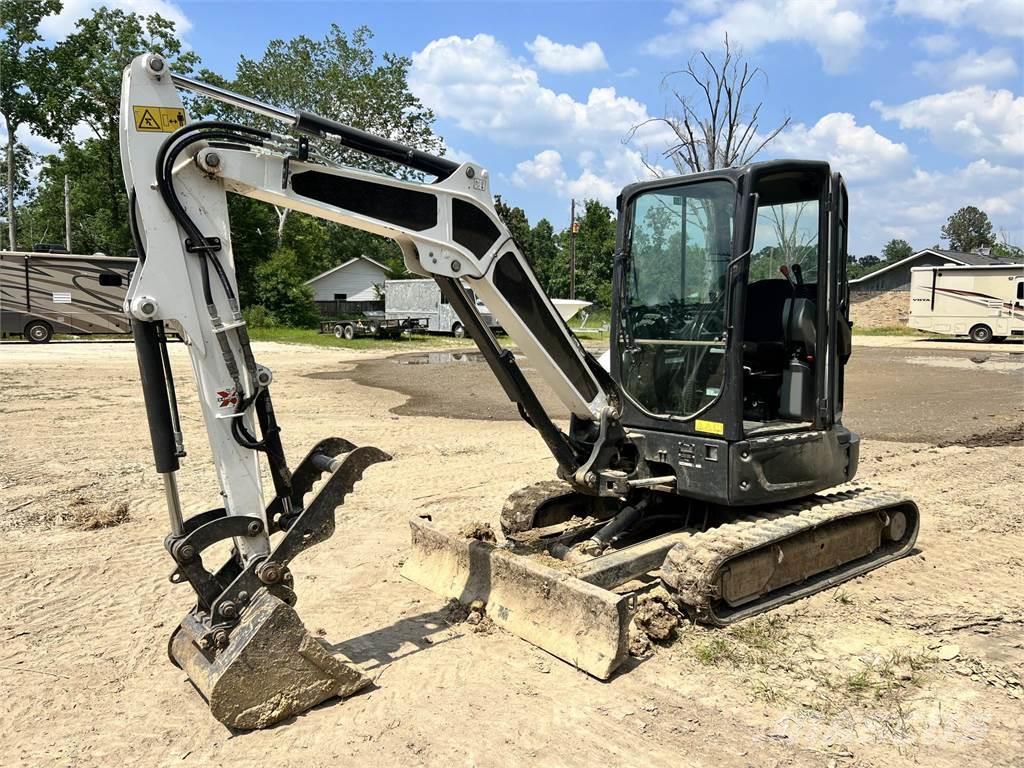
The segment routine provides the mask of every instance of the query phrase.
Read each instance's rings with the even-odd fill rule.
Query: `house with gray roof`
[[[987,253],[962,252],[935,248],[928,248],[916,252],[910,256],[895,262],[883,265],[871,272],[849,282],[850,292],[866,292],[875,293],[891,291],[910,291],[911,268],[919,267],[953,265],[958,266],[987,266],[1009,264],[1005,260]]]

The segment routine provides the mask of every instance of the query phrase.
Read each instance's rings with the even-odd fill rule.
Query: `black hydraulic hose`
[[[234,299],[235,295],[223,267],[210,249],[206,248],[206,239],[185,210],[173,188],[172,174],[174,161],[187,146],[203,140],[223,139],[256,146],[261,145],[264,139],[270,138],[269,132],[222,121],[202,121],[188,125],[172,134],[159,148],[156,159],[156,175],[158,188],[165,203],[176,220],[193,242],[195,247],[205,254],[202,274],[204,298],[209,306],[213,304],[210,287],[207,261],[212,262],[228,298]]]
[[[604,548],[618,535],[635,524],[640,517],[649,502],[645,499],[633,505],[628,505],[621,510],[607,523],[591,537],[591,541]]]
[[[146,258],[146,252],[140,235],[138,226],[137,209],[138,204],[136,191],[134,185],[130,191],[129,210],[129,222],[130,234],[140,263],[144,263]]]

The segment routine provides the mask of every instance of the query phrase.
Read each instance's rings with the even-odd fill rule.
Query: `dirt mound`
[[[667,643],[674,640],[683,621],[683,617],[671,595],[662,587],[658,587],[637,597],[637,607],[630,626],[630,654],[634,656],[644,656],[652,650],[652,643]]]
[[[941,443],[937,447],[961,446],[966,447],[994,447],[1010,445],[1017,443],[1024,443],[1024,421],[1017,424],[999,428],[986,433],[975,434],[967,437]]]
[[[84,502],[74,509],[71,526],[85,530],[95,530],[113,527],[123,524],[130,519],[129,510],[129,505],[125,500],[109,506],[102,506],[82,501]]]
[[[910,300],[908,291],[889,291],[885,292],[851,292],[850,318],[853,322],[855,328],[906,327],[908,323]]]
[[[458,534],[461,538],[470,539],[491,543],[496,543],[496,536],[490,524],[485,522],[473,522],[461,528]]]

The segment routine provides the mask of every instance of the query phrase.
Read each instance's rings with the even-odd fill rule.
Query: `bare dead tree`
[[[767,78],[762,69],[747,62],[741,53],[733,48],[726,33],[724,41],[724,53],[719,61],[713,61],[705,51],[701,51],[690,59],[685,69],[671,72],[662,79],[662,87],[669,92],[674,100],[674,110],[666,110],[666,116],[648,119],[632,127],[625,141],[630,143],[641,128],[653,124],[662,124],[672,130],[676,138],[660,155],[671,161],[679,173],[696,172],[742,165],[749,162],[767,146],[790,122],[789,116],[764,136],[758,130],[763,99],[752,104],[751,88],[757,80],[767,83]],[[644,157],[644,163],[654,175],[663,175],[658,166]],[[674,84],[678,79],[689,87],[685,90]]]

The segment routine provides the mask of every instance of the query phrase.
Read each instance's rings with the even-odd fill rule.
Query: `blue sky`
[[[939,243],[939,228],[949,214],[965,203],[981,206],[1012,242],[1024,246],[1024,5],[1018,0],[698,0],[667,2],[264,2],[118,0],[107,4],[145,12],[156,10],[177,19],[187,42],[202,56],[203,65],[230,76],[239,55],[258,56],[271,38],[322,34],[333,21],[347,30],[365,24],[375,31],[375,48],[411,56],[413,91],[438,114],[436,128],[456,158],[471,158],[491,170],[493,191],[525,209],[532,222],[544,215],[563,227],[571,197],[597,197],[610,204],[618,188],[647,174],[640,157],[656,160],[667,139],[664,130],[649,129],[627,146],[622,143],[631,124],[664,114],[668,98],[660,84],[665,73],[681,68],[696,50],[717,48],[724,29],[749,60],[767,73],[761,128],[767,130],[789,115],[791,124],[762,157],[791,156],[829,159],[847,178],[852,197],[851,252],[878,253],[888,238],[903,237],[919,248]],[[49,39],[60,38],[96,1],[66,0],[66,12],[43,27]]]

